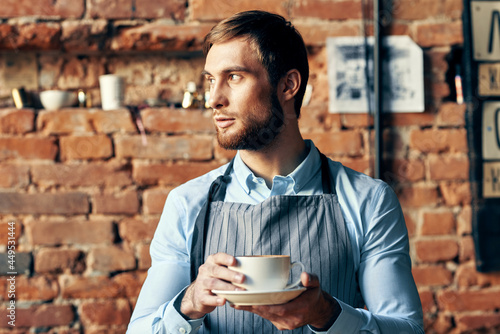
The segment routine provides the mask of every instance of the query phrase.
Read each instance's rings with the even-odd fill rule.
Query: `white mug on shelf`
[[[124,84],[123,79],[119,76],[111,74],[101,75],[99,78],[100,89],[102,108],[104,110],[114,110],[119,109],[123,107],[124,95]]]

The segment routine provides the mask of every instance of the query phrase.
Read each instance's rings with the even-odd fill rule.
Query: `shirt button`
[[[186,329],[181,327],[180,329],[179,327],[179,333],[184,334],[186,333]]]

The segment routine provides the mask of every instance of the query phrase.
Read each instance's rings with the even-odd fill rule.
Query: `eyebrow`
[[[224,69],[222,72],[224,73],[239,72],[245,72],[249,73],[252,72],[251,70],[246,67],[242,66],[235,66]],[[205,70],[203,70],[201,74],[204,75],[212,75],[209,71]]]

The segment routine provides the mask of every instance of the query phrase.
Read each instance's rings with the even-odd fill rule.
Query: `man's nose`
[[[225,87],[221,84],[214,84],[211,89],[210,91],[210,95],[209,102],[211,108],[215,109],[219,109],[228,105],[228,101]]]

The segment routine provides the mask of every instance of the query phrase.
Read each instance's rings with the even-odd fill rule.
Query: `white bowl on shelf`
[[[73,106],[76,102],[76,94],[73,92],[58,90],[48,90],[40,93],[40,100],[43,106],[47,110],[57,110],[62,108],[69,107]]]

